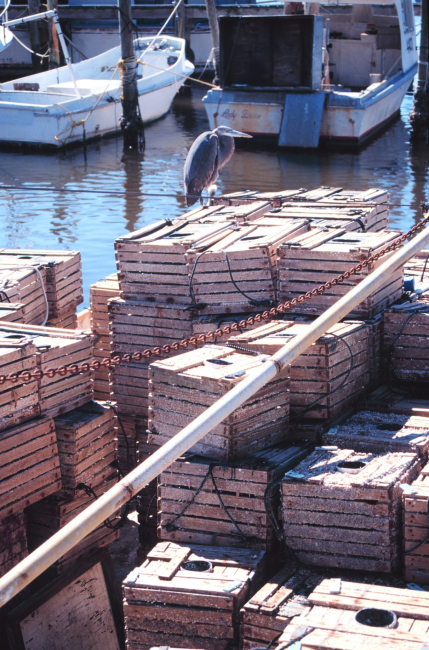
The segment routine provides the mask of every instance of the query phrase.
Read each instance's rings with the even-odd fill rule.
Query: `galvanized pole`
[[[262,365],[210,407],[145,461],[20,563],[0,580],[0,606],[5,604],[27,585],[102,523],[148,484],[180,456],[187,451],[280,372],[281,372],[331,327],[343,318],[355,307],[380,288],[393,273],[429,243],[429,227],[427,227],[404,247],[394,254],[375,271],[364,279],[311,324],[304,333],[295,337]]]
[[[124,148],[138,148],[143,142],[143,123],[140,115],[138,103],[137,72],[137,64],[134,50],[133,35],[133,25],[131,17],[131,0],[118,0],[119,20],[121,47],[121,58],[120,67],[122,83],[122,93],[121,97],[123,114],[120,121],[121,128],[124,138]]]

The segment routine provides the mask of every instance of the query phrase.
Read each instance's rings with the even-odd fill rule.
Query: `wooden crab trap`
[[[112,464],[118,459],[117,443],[114,412],[110,406],[99,402],[92,401],[55,418],[55,428],[57,436],[61,469],[62,489],[62,495],[73,495],[79,484],[83,483],[91,487],[98,485],[113,473]]]
[[[263,576],[265,557],[264,551],[235,548],[177,544],[168,541],[158,543],[148,554],[144,563],[129,574],[123,583],[124,607],[127,650],[147,650],[155,645],[225,650],[238,641],[240,608],[256,589]]]
[[[350,232],[337,235],[331,231],[326,232],[313,230],[279,246],[278,253],[278,278],[279,282],[278,299],[282,302],[289,301],[316,288],[349,270],[354,266],[368,260],[374,253],[378,253],[401,236],[400,231],[387,231],[360,233]],[[381,259],[371,263],[339,284],[334,284],[320,295],[312,296],[311,300],[298,304],[294,309],[296,313],[319,315],[381,265],[388,258],[387,254]],[[403,282],[403,267],[385,279],[385,283],[373,294],[350,312],[349,317],[366,319],[374,317],[402,296]]]
[[[37,382],[41,415],[54,417],[71,410],[91,400],[93,396],[92,369],[80,374],[58,373],[50,377],[47,372],[51,367],[88,363],[93,360],[92,335],[85,333],[73,332],[69,330],[59,330],[54,328],[0,323],[0,336],[3,340],[12,342],[31,343],[34,357],[34,365],[45,373]]]
[[[369,328],[362,322],[346,322],[337,324],[331,328],[302,354],[294,360],[290,368],[290,394],[291,428],[301,421],[318,420],[331,420],[345,412],[366,389],[369,375]],[[229,344],[242,350],[271,355],[278,351],[285,343],[308,329],[313,321],[297,316],[286,316],[283,321],[273,321],[249,331],[230,337]]]
[[[23,424],[12,426],[0,433],[0,520],[13,515],[21,513],[26,507],[55,492],[61,488],[60,464],[55,430],[53,420],[45,417],[39,417]]]
[[[403,524],[404,558],[404,579],[421,584],[429,585],[429,468],[426,466],[418,477],[410,486],[402,484],[403,514],[404,520]]]
[[[28,544],[30,552],[34,550],[62,528],[76,516],[87,508],[93,501],[113,487],[118,481],[117,472],[110,467],[110,475],[103,482],[89,490],[84,488],[77,490],[72,498],[65,498],[58,493],[38,501],[26,509],[28,521],[27,527],[28,539]],[[54,567],[57,573],[61,572],[85,558],[91,550],[108,546],[111,542],[119,537],[119,516],[116,512],[107,522],[100,525],[69,551],[56,561]]]
[[[91,330],[94,336],[94,358],[101,362],[110,358],[112,349],[109,332],[109,324],[108,303],[110,299],[119,297],[119,286],[117,274],[112,274],[104,279],[97,282],[90,286]],[[94,398],[103,400],[110,399],[109,370],[106,366],[102,366],[94,372]]]
[[[0,274],[3,266],[31,267],[39,269],[44,280],[47,299],[49,307],[49,319],[57,319],[57,327],[67,316],[69,320],[76,312],[77,306],[83,302],[83,290],[81,256],[78,251],[25,250],[19,249],[1,249],[0,254]],[[39,325],[40,321],[33,320],[25,320]]]
[[[304,460],[292,471],[286,474],[282,482],[282,514],[286,545],[295,551],[298,558],[310,565],[392,573],[398,569],[400,562],[401,518],[401,495],[400,484],[412,482],[418,474],[420,465],[417,455],[409,452],[376,454],[356,452],[349,450],[319,448]]]
[[[394,305],[388,310],[384,312],[383,345],[386,378],[392,379],[392,374],[398,381],[421,382],[429,382],[429,352],[427,343],[429,339],[429,301],[425,296],[415,302]]]
[[[264,362],[264,357],[240,353],[229,347],[209,345],[199,349],[168,359],[151,363],[150,370],[149,443],[162,445],[245,377],[250,370],[260,367]],[[191,452],[198,453],[216,460],[229,461],[244,457],[287,438],[289,417],[289,380],[286,371],[270,382],[242,406],[215,428],[199,443],[192,447]]]
[[[159,475],[158,482],[158,538],[184,543],[194,543],[221,546],[246,546],[275,552],[279,552],[277,514],[280,503],[279,492],[279,481],[286,471],[292,468],[309,453],[309,446],[283,445],[265,449],[243,459],[238,463],[216,463],[207,458],[190,455],[178,460]]]
[[[418,455],[423,466],[428,461],[429,439],[429,417],[411,416],[392,413],[380,413],[369,411],[361,411],[354,415],[344,423],[329,430],[323,437],[323,445],[335,445],[340,448],[347,449],[352,449],[359,452],[368,452],[377,454],[385,452],[412,452]]]
[[[346,581],[339,579],[324,579],[307,598],[312,607],[307,607],[300,615],[291,619],[279,640],[278,648],[298,645],[303,650],[364,650],[368,648],[380,647],[386,650],[426,650],[429,630],[429,616],[428,612],[429,594],[401,588]]]
[[[123,298],[163,303],[188,305],[206,313],[225,313],[255,311],[255,306],[266,305],[276,298],[276,251],[280,243],[308,230],[309,224],[304,220],[298,220],[279,226],[264,226],[263,219],[245,225],[238,225],[230,222],[216,223],[182,222],[168,226],[155,225],[152,229],[145,229],[115,241],[121,294]]]

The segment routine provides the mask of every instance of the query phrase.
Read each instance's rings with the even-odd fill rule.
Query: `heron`
[[[202,133],[193,143],[186,158],[184,169],[184,176],[186,203],[188,207],[193,205],[199,198],[202,206],[203,202],[201,195],[203,189],[208,188],[215,183],[219,175],[220,170],[231,158],[235,149],[234,138],[238,137],[251,138],[251,135],[237,131],[227,126],[219,126],[213,130]]]

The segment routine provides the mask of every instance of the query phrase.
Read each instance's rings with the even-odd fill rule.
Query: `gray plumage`
[[[185,162],[184,171],[184,176],[186,203],[188,207],[196,203],[199,198],[202,204],[201,194],[204,189],[215,183],[219,175],[220,170],[231,158],[235,149],[234,137],[253,137],[243,133],[239,132],[225,126],[221,126],[211,131],[202,133],[194,142],[189,151]]]

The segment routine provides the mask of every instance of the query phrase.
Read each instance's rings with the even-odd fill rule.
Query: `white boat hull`
[[[11,44],[13,40],[13,34],[10,30],[6,28],[1,26],[1,23],[0,25],[0,54],[4,52]]]
[[[120,131],[120,121],[122,111],[118,73],[111,76],[120,57],[119,47],[109,52],[74,66],[76,76],[83,96],[79,98],[73,95],[74,91],[66,67],[0,85],[0,143],[8,144],[58,147],[113,134]],[[148,75],[138,80],[139,106],[143,122],[147,124],[160,118],[168,112],[175,94],[195,68],[186,60],[183,41],[181,54],[176,62],[164,70],[155,73],[147,67]],[[12,89],[17,82],[27,84],[39,84],[43,91],[19,91]],[[104,68],[109,69],[108,79],[104,80],[96,77],[96,72]],[[107,57],[106,66],[102,66],[103,57]],[[88,61],[94,62],[90,71]],[[143,60],[151,61],[150,55]],[[167,39],[178,42],[182,39]],[[92,69],[94,77],[90,76]]]
[[[416,71],[416,65],[406,73],[398,73],[387,83],[381,84],[378,92],[366,91],[362,93],[330,92],[326,91],[326,96],[320,132],[320,139],[346,142],[359,144],[384,125],[396,115]],[[203,100],[211,129],[221,125],[225,125],[257,137],[278,138],[280,130],[285,99],[285,92],[252,92],[224,90],[210,90]]]

